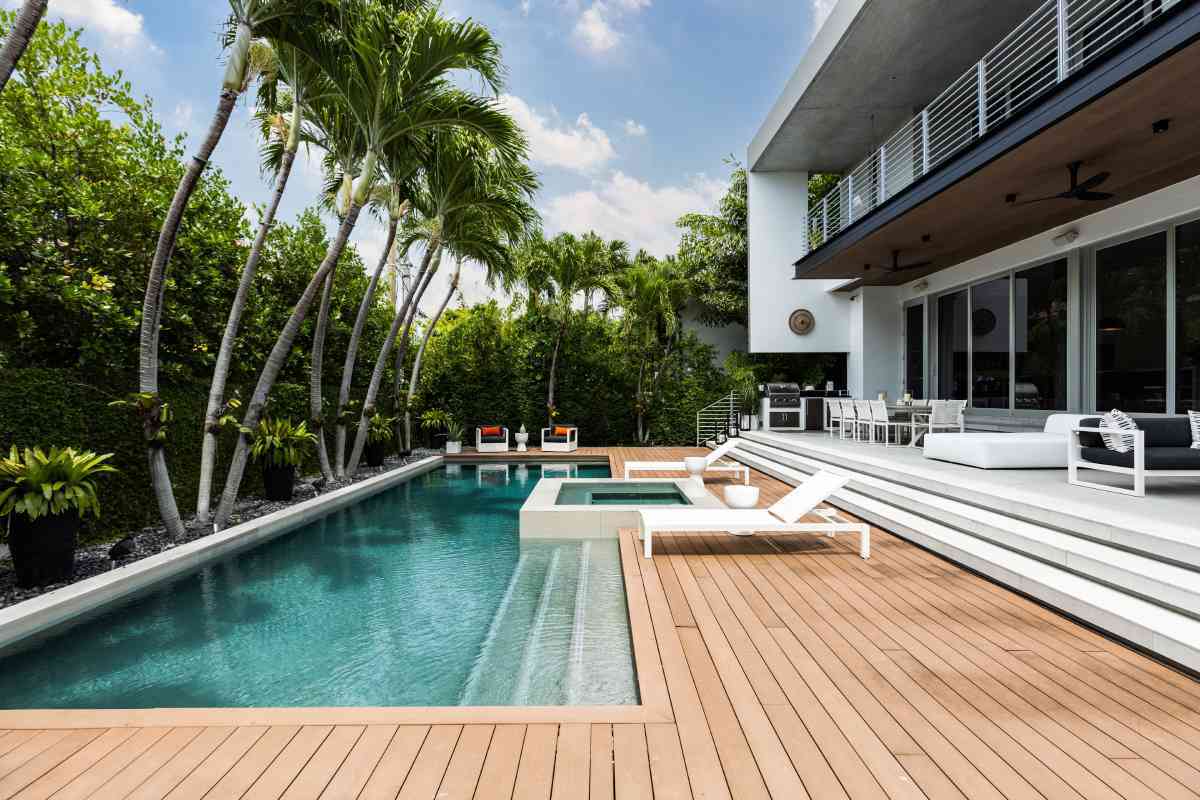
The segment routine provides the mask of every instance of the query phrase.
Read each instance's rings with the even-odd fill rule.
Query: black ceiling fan
[[[1109,179],[1111,173],[1106,171],[1098,173],[1083,181],[1079,182],[1079,172],[1083,162],[1077,161],[1068,165],[1071,181],[1070,188],[1065,192],[1045,197],[1016,202],[1015,195],[1011,195],[1010,205],[1022,205],[1058,199],[1098,202],[1108,200],[1116,195],[1109,193],[1092,191]]]
[[[929,260],[905,265],[900,265],[900,250],[892,250],[892,264],[889,271],[894,273],[918,269],[932,265],[933,261]]]

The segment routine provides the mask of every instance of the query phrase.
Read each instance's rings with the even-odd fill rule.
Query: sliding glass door
[[[905,391],[915,398],[921,399],[926,397],[925,390],[925,306],[922,301],[905,307]]]
[[[937,305],[938,349],[938,362],[937,399],[968,399],[968,369],[969,359],[968,342],[969,320],[968,294],[966,289],[938,297]]]
[[[1165,231],[1096,251],[1095,265],[1096,405],[1097,410],[1119,409],[1132,412],[1163,413],[1167,412],[1167,235]]]
[[[1013,286],[1015,377],[1014,397],[1016,409],[1047,410],[1063,410],[1068,408],[1067,389],[1068,363],[1067,359],[1068,315],[1068,261],[1064,258],[1015,273]]]
[[[1175,251],[1175,309],[1176,398],[1175,413],[1184,413],[1189,410],[1200,410],[1200,221],[1179,226],[1176,230]]]
[[[1005,409],[1010,408],[1010,296],[1011,278],[1007,276],[976,285],[971,287],[971,403],[974,408]]]

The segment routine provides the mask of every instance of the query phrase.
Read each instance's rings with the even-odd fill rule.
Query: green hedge
[[[115,455],[111,462],[120,472],[100,477],[101,519],[87,518],[83,533],[84,542],[112,539],[134,529],[158,523],[158,513],[150,489],[145,446],[138,426],[128,409],[107,407],[110,401],[124,397],[135,383],[132,378],[97,379],[69,369],[6,369],[0,385],[0,446],[6,451],[12,446],[71,446]],[[203,418],[207,395],[206,385],[163,385],[160,392],[173,409],[176,421],[170,426],[167,453],[176,498],[185,519],[194,509],[198,484]],[[298,420],[307,418],[307,387],[279,385],[272,401],[272,412]],[[235,440],[232,431],[222,435],[216,481],[219,490]],[[262,488],[258,469],[247,469],[242,495],[258,494]]]

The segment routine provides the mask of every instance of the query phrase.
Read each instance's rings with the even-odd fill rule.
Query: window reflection
[[[1067,338],[1068,264],[1066,258],[1016,273],[1013,287],[1015,327],[1014,340],[1016,377],[1015,388],[1016,409],[1062,410],[1067,408]]]
[[[968,317],[967,293],[965,289],[938,298],[938,397],[942,399],[966,399],[968,384],[968,351],[967,347]]]
[[[907,306],[905,313],[905,341],[906,345],[905,364],[905,388],[913,397],[920,399],[925,398],[924,377],[924,306],[920,304]]]
[[[972,376],[972,406],[978,408],[1008,409],[1009,405],[1010,354],[1010,310],[1009,305],[1010,279],[1005,277],[973,286],[971,290]]]
[[[1115,409],[1163,414],[1166,409],[1166,232],[1096,251],[1096,309],[1097,409],[1102,410]]]
[[[1176,234],[1176,351],[1177,356],[1176,413],[1185,413],[1189,410],[1200,410],[1200,221],[1177,227]]]

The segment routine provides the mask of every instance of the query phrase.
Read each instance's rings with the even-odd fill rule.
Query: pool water
[[[658,482],[639,482],[622,481],[605,483],[563,483],[556,500],[556,505],[689,505],[691,501],[672,483]]]
[[[519,541],[517,511],[542,474],[538,466],[449,466],[427,474],[267,543],[218,562],[10,654],[0,661],[0,708],[87,708],[632,704],[638,701],[620,559],[615,539]],[[577,465],[572,470],[581,477],[607,477],[607,465]]]

